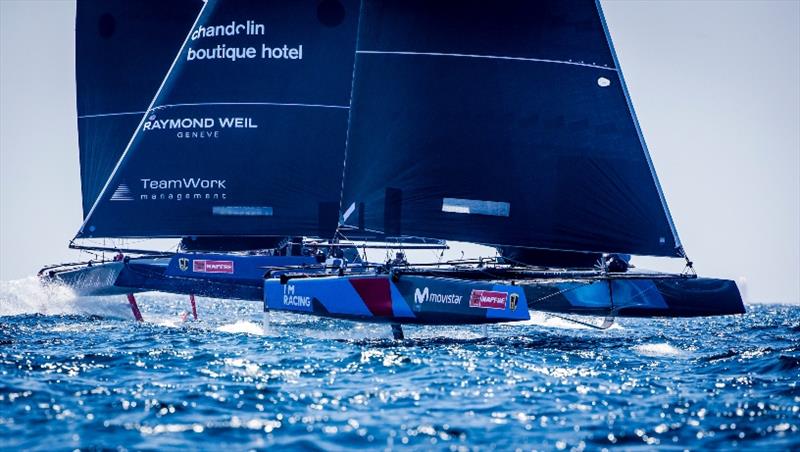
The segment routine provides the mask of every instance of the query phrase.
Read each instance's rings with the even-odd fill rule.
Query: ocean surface
[[[744,316],[681,320],[621,320],[608,331],[598,331],[540,314],[523,324],[482,327],[406,327],[406,341],[392,341],[388,327],[273,313],[265,333],[259,304],[198,298],[199,321],[182,321],[190,306],[187,297],[151,293],[138,296],[146,323],[133,322],[125,297],[76,298],[65,289],[43,289],[31,278],[0,283],[0,450],[31,449],[252,449],[272,447],[311,450],[374,449],[459,450],[502,450],[695,449],[799,450],[800,442],[800,305],[750,305]]]

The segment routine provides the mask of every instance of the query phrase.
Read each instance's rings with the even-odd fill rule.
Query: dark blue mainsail
[[[163,72],[164,81],[136,128],[135,134],[82,226],[77,237],[136,237],[312,235],[331,235],[337,226],[358,17],[357,1],[244,1],[220,0],[206,2],[195,23],[183,28],[184,43],[173,65]],[[150,33],[150,26],[141,30],[141,34]]]
[[[202,6],[202,0],[174,0],[167,2],[160,0],[82,0],[77,3],[76,26],[76,70],[77,104],[83,209],[85,218],[123,152],[181,46],[186,35]]]
[[[341,211],[344,224],[393,235],[415,236],[544,249],[587,252],[618,252],[643,255],[680,256],[682,251],[626,91],[600,8],[593,0],[489,1],[459,0],[364,1],[362,8]]]

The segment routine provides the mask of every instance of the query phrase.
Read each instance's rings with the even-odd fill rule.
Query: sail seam
[[[134,115],[138,115],[145,114],[147,111],[134,111],[132,112],[124,112],[104,113],[96,114],[78,115],[78,119],[90,118],[103,117],[113,116]]]
[[[168,104],[153,107],[150,112],[165,108],[189,106],[219,106],[234,105],[239,106],[243,105],[245,106],[249,105],[256,106],[276,106],[299,107],[333,108],[342,109],[348,109],[351,107],[344,105],[310,104],[300,103],[289,103],[267,102],[208,102],[204,103],[190,103]]]
[[[617,71],[616,68],[581,62],[548,59],[494,55],[468,54],[453,53],[431,52],[394,51],[367,50],[358,50],[357,53],[370,54],[405,55],[437,56],[471,58],[490,59],[517,61],[524,61],[544,63],[560,64],[587,67],[611,71]]]
[[[150,110],[146,111],[126,112],[120,112],[84,115],[79,115],[78,119],[91,118],[113,116],[132,115],[149,113],[164,108],[187,106],[216,106],[234,105],[273,106],[301,107],[324,108],[329,108],[348,109],[351,107],[344,105],[310,104],[300,103],[259,102],[208,102],[206,103],[191,103],[167,104],[154,107]]]

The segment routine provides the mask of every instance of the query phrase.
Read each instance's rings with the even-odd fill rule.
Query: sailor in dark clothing
[[[408,265],[408,262],[403,252],[397,252],[395,257],[394,259],[389,261],[389,264],[393,266],[403,266]]]
[[[611,254],[606,257],[606,267],[608,272],[615,273],[623,273],[628,271],[631,266],[630,261],[632,256],[628,254]]]

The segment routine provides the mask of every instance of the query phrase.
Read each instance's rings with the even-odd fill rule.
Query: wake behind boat
[[[42,269],[42,278],[71,286],[85,294],[127,293],[136,310],[134,293],[149,290],[263,302],[265,311],[281,310],[353,320],[392,323],[395,337],[402,337],[401,324],[477,324],[529,320],[531,311],[607,317],[681,317],[742,314],[745,306],[733,281],[697,277],[677,234],[630,99],[599,3],[588,0],[481,3],[409,1],[250,2],[182,0],[132,12],[128,2],[83,0],[78,3],[76,30],[78,109],[84,220],[71,247],[117,256],[113,260]],[[488,259],[408,263],[403,252],[413,248],[445,248],[448,240],[495,246],[498,255]],[[180,250],[168,253],[94,245],[97,239],[180,238]],[[687,259],[684,275],[632,271],[631,254]],[[370,261],[365,250],[378,247],[396,253],[393,259]],[[232,48],[235,58],[198,58],[200,50],[218,47],[223,56]],[[285,57],[275,58],[275,50],[285,47]]]

